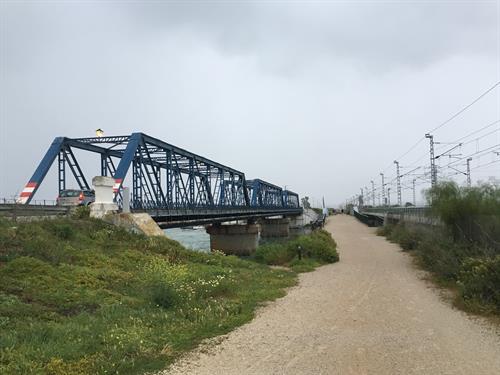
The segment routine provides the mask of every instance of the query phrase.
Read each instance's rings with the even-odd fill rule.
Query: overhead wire
[[[427,132],[427,134],[431,134],[448,124],[482,99],[500,85],[500,81],[498,81],[490,87],[471,102],[462,108],[447,119]],[[500,122],[500,120],[496,120],[460,138],[456,141],[450,143],[457,143],[494,125]],[[422,137],[406,151],[394,160],[400,160],[406,156],[425,140],[426,137]],[[463,144],[462,146],[479,140],[499,131],[500,129],[496,129],[490,132]],[[478,154],[479,152],[475,153],[462,158],[455,162],[450,163],[446,166],[444,168],[454,165],[461,160]],[[412,167],[428,155],[424,155],[408,166]],[[399,177],[397,176],[385,184],[392,186],[394,181]],[[392,163],[383,169],[382,173],[384,173],[392,167]],[[378,191],[378,187],[371,190]],[[399,176],[400,178],[405,176],[405,174]],[[500,146],[500,145],[492,146],[495,147]],[[372,179],[374,182],[375,178]]]

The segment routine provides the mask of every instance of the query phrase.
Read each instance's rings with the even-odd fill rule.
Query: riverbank
[[[323,266],[312,272],[300,274],[298,286],[290,289],[286,296],[260,309],[256,318],[222,338],[219,344],[206,346],[187,355],[162,374],[167,375],[219,375],[291,374],[295,375],[324,374],[467,374],[488,375],[500,373],[500,338],[488,321],[476,318],[472,319],[443,301],[436,289],[424,279],[423,272],[415,269],[411,257],[394,244],[375,235],[375,231],[347,215],[336,215],[328,219],[325,229],[333,235],[341,253],[341,262]]]
[[[219,254],[208,254],[186,250],[177,242],[164,237],[151,238],[126,232],[97,220],[83,219],[63,219],[24,224],[16,224],[0,219],[0,374],[40,373],[55,374],[88,374],[105,373],[138,374],[163,368],[184,352],[191,349],[204,339],[226,333],[252,319],[256,308],[264,302],[283,296],[286,288],[296,284],[296,273]]]

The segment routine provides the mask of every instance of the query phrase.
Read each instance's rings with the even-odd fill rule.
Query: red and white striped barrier
[[[21,193],[18,199],[17,198],[17,203],[24,204],[26,204],[33,193],[38,183],[34,182],[28,182],[27,184]]]

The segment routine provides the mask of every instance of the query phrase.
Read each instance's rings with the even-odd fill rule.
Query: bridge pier
[[[278,218],[274,219],[263,219],[260,221],[261,233],[261,237],[264,238],[289,237],[290,233],[290,219],[286,218]]]
[[[258,243],[259,227],[255,224],[247,224],[245,225],[237,224],[235,225],[214,225],[208,226],[206,230],[209,235],[210,233],[210,244],[211,250],[218,250],[228,255],[250,255],[256,250]]]

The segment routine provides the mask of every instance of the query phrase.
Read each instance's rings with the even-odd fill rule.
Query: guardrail
[[[376,216],[383,220],[383,223],[404,221],[405,222],[430,225],[442,225],[440,219],[433,214],[430,206],[413,206],[411,207],[382,207],[362,208],[360,214],[367,216]]]
[[[65,216],[69,214],[71,207],[58,206],[53,203],[50,204],[53,201],[46,201],[44,202],[49,204],[43,204],[44,201],[37,202],[37,204],[33,204],[25,205],[27,204],[10,203],[15,200],[4,199],[0,199],[0,217],[4,217],[16,221],[28,221],[52,217]]]
[[[56,200],[32,200],[29,205],[42,206],[54,206],[58,203],[57,202]],[[0,204],[10,204],[15,205],[13,204],[21,205],[25,205],[23,204],[18,202],[18,198],[0,198]]]
[[[411,206],[409,207],[380,207],[362,208],[360,212],[367,213],[378,213],[385,214],[389,213],[393,214],[422,215],[431,215],[431,210],[430,206]]]

